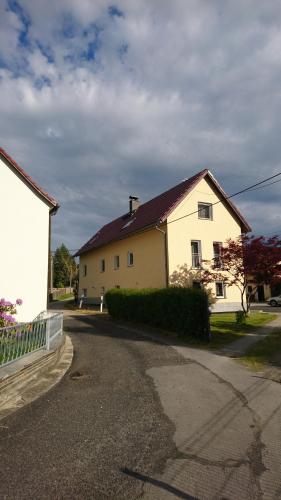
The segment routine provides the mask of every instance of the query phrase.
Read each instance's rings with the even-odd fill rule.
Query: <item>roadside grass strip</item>
[[[275,314],[259,312],[251,312],[246,319],[244,324],[238,324],[236,321],[236,317],[235,313],[216,313],[212,314],[210,319],[211,329],[211,342],[206,346],[210,349],[218,349],[232,342],[233,342],[246,335],[253,332],[262,326],[276,318]]]
[[[243,356],[239,358],[239,362],[241,362],[247,366],[254,371],[258,371],[264,368],[266,364],[277,366],[281,366],[281,330],[276,329],[261,341],[249,348]]]

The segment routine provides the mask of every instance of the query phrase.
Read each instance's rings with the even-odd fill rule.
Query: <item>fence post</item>
[[[50,321],[48,317],[46,320],[46,349],[49,350],[50,350]]]

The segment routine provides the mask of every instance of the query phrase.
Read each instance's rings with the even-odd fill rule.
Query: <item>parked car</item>
[[[268,298],[266,302],[271,306],[276,306],[281,305],[281,295],[277,296]]]

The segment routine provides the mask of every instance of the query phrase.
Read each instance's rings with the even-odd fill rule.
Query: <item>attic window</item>
[[[122,228],[123,229],[124,229],[132,224],[135,220],[135,218],[133,219],[128,221]]]
[[[199,202],[198,205],[198,218],[201,219],[207,219],[212,220],[213,217],[212,212],[212,204]]]

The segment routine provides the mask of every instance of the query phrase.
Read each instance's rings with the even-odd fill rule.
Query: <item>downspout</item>
[[[164,236],[164,245],[165,263],[165,283],[167,289],[169,286],[169,272],[168,253],[168,248],[167,235],[167,231],[165,231],[159,228],[157,224],[154,228],[163,234]]]

